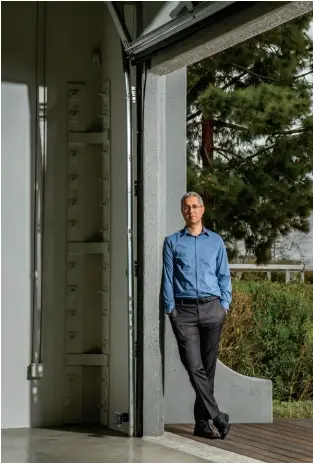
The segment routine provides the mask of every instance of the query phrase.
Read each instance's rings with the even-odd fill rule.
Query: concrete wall
[[[12,23],[14,13],[13,2],[2,5],[2,74],[1,97],[1,174],[2,186],[1,190],[2,252],[2,295],[1,299],[2,313],[1,318],[2,346],[2,411],[1,420],[3,428],[20,427],[28,427],[31,421],[30,398],[30,385],[27,379],[27,367],[30,363],[31,341],[31,195],[32,188],[31,179],[32,150],[35,132],[33,122],[34,100],[35,50],[33,46],[35,42],[35,4],[29,4],[28,8],[23,8],[19,17],[15,17]],[[11,56],[19,57],[19,63],[10,63]],[[28,40],[16,41],[17,36],[28,37]]]
[[[31,338],[30,334],[31,320],[31,252],[30,248],[31,224],[30,216],[31,204],[31,180],[30,176],[31,160],[30,111],[27,85],[6,83],[1,84],[1,126],[2,136],[1,147],[2,157],[1,168],[2,196],[1,200],[2,210],[1,216],[2,228],[2,295],[1,299],[2,309],[2,350],[1,354],[2,372],[2,427],[6,428],[17,427],[27,427],[30,423],[29,384],[27,380],[27,366],[30,360]]]
[[[91,109],[95,99],[100,100],[98,93],[93,90],[99,88],[99,71],[92,66],[92,52],[94,48],[102,48],[102,78],[111,80],[111,173],[113,180],[111,184],[111,208],[112,240],[110,244],[111,256],[111,315],[110,400],[110,424],[114,427],[112,412],[117,411],[128,412],[128,371],[126,249],[126,144],[124,82],[123,78],[120,41],[104,3],[98,2],[47,2],[47,33],[46,68],[48,99],[47,157],[45,219],[43,314],[44,377],[37,383],[36,400],[30,393],[30,384],[25,377],[30,360],[31,332],[30,269],[31,263],[30,232],[31,222],[30,191],[31,185],[30,168],[34,151],[31,145],[35,132],[34,126],[36,91],[36,2],[7,2],[2,8],[2,93],[2,178],[3,267],[2,322],[2,427],[21,427],[63,424],[64,407],[64,352],[66,284],[67,132],[67,81],[86,82],[88,89],[87,121],[91,122]],[[96,123],[101,122],[96,111]]]

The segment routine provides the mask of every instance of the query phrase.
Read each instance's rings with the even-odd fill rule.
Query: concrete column
[[[144,121],[144,158],[143,162],[144,184],[144,300],[144,370],[143,379],[144,383],[143,400],[143,433],[150,436],[164,434],[164,399],[163,376],[164,360],[163,355],[164,333],[164,320],[163,309],[160,305],[160,296],[162,269],[162,250],[164,237],[182,227],[182,219],[180,213],[180,197],[184,194],[186,181],[186,72],[185,68],[166,77],[147,75]]]

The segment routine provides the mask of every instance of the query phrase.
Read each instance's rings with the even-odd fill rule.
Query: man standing
[[[215,233],[203,227],[202,218],[204,211],[204,205],[201,196],[194,192],[189,192],[184,195],[181,201],[182,212],[186,225],[184,229],[167,237],[164,242],[163,257],[163,298],[166,312],[169,316],[178,345],[181,360],[188,373],[192,385],[196,394],[196,399],[194,408],[195,422],[194,435],[201,437],[225,439],[230,429],[228,414],[220,412],[214,397],[214,381],[218,351],[222,329],[231,300],[232,291],[230,274],[226,250],[222,238]],[[214,430],[213,423],[218,432]]]

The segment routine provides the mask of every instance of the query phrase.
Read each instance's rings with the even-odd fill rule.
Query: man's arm
[[[173,252],[172,247],[170,242],[167,237],[164,242],[163,251],[163,283],[162,287],[163,291],[163,299],[165,312],[168,314],[172,311],[175,306],[174,292],[173,287],[174,266],[173,257]]]
[[[221,303],[225,310],[229,311],[229,306],[231,302],[232,298],[232,289],[230,271],[229,267],[227,254],[225,246],[222,238],[220,245],[217,258],[217,268],[216,273],[221,293]]]

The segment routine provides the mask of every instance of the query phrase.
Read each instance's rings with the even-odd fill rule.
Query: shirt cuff
[[[165,307],[165,312],[166,314],[170,314],[173,310],[175,306],[171,307]]]
[[[229,303],[225,300],[221,300],[221,302],[220,300],[221,304],[226,311],[229,311]]]

